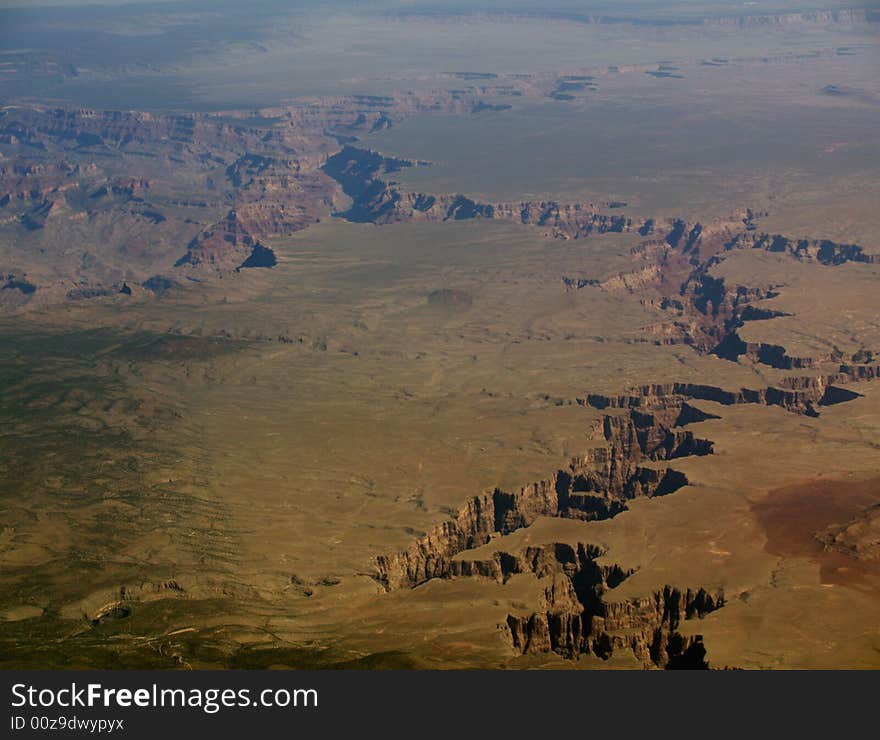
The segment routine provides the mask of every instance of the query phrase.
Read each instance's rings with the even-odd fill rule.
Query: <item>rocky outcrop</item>
[[[223,220],[208,228],[190,242],[184,255],[175,263],[174,267],[200,267],[207,266],[218,271],[231,270],[236,268],[248,259],[256,245],[256,240],[238,217],[236,211],[231,210]]]
[[[820,407],[851,401],[860,395],[841,385],[878,376],[880,367],[843,364],[837,374],[785,378],[774,388],[729,390],[705,384],[687,383],[648,384],[616,396],[589,394],[576,402],[600,409],[622,409],[626,414],[605,416],[595,434],[604,444],[590,449],[550,476],[511,492],[496,488],[468,500],[455,516],[441,523],[400,552],[376,557],[376,579],[387,590],[415,586],[428,580],[461,574],[464,566],[451,564],[455,555],[484,545],[498,534],[507,534],[532,524],[541,515],[591,520],[610,518],[626,510],[626,502],[635,498],[668,495],[689,484],[684,473],[655,463],[686,457],[712,454],[712,441],[698,437],[684,426],[714,417],[687,403],[691,400],[706,400],[728,405],[745,403],[778,406],[797,415],[818,416]],[[485,565],[485,575],[504,573],[503,565]]]
[[[566,239],[583,238],[593,234],[626,233],[643,228],[645,222],[635,222],[624,214],[610,213],[591,203],[562,204],[555,201],[508,203],[482,203],[462,194],[442,194],[404,191],[395,184],[382,179],[382,175],[392,173],[402,168],[429,163],[385,157],[376,152],[348,145],[324,164],[323,171],[338,182],[352,199],[351,207],[336,214],[351,221],[381,224],[414,221],[436,222],[453,220],[457,221],[481,218],[505,221],[541,228],[552,237]]]
[[[669,302],[675,292],[700,314],[712,320],[702,324],[693,343],[713,346],[724,338],[724,323],[728,329],[742,321],[762,318],[757,308],[751,316],[745,314],[745,304],[773,296],[770,292],[743,286],[726,287],[721,279],[711,276],[710,269],[719,263],[725,250],[752,249],[785,253],[801,261],[815,261],[825,265],[839,265],[848,262],[874,263],[877,257],[858,245],[756,233],[755,214],[750,209],[706,224],[678,219],[644,218],[636,221],[624,214],[613,212],[621,203],[607,203],[603,206],[585,202],[564,204],[556,201],[529,201],[517,203],[481,203],[462,194],[437,194],[407,192],[382,177],[419,162],[385,157],[379,153],[349,145],[326,162],[322,170],[338,182],[352,201],[350,207],[336,214],[352,221],[385,224],[404,221],[439,221],[481,219],[501,220],[539,228],[553,238],[574,239],[609,233],[636,233],[647,238],[632,254],[647,264],[596,284],[605,290],[638,293],[652,287]],[[569,278],[565,286],[585,287]]]
[[[147,112],[13,106],[0,110],[0,139],[16,149],[0,169],[0,223],[15,223],[27,238],[21,243],[43,249],[45,239],[59,245],[63,227],[71,219],[104,238],[108,228],[124,231],[123,222],[133,219],[137,235],[107,246],[114,259],[92,262],[86,273],[73,276],[78,282],[114,284],[125,276],[141,281],[176,264],[176,270],[214,272],[238,269],[249,260],[253,244],[291,235],[335,211],[350,220],[376,223],[484,219],[502,220],[534,227],[555,238],[568,239],[608,233],[638,233],[646,240],[632,255],[638,263],[629,273],[589,286],[654,296],[645,299],[692,307],[711,307],[711,317],[664,341],[684,341],[707,351],[724,339],[718,321],[732,318],[706,295],[712,286],[705,282],[712,258],[726,249],[762,248],[834,266],[848,261],[873,262],[877,257],[856,245],[757,234],[756,214],[748,211],[711,223],[628,216],[625,203],[534,201],[484,204],[464,194],[409,193],[391,179],[403,167],[426,164],[387,156],[351,145],[358,136],[393,126],[408,116],[431,112],[468,113],[505,106],[485,99],[519,94],[532,83],[477,76],[465,90],[433,90],[386,96],[360,95],[302,99],[288,105],[254,111],[157,115]],[[566,90],[592,87],[591,74],[552,78]],[[675,294],[692,276],[688,294]],[[11,261],[6,269],[27,267]]]
[[[839,265],[849,262],[873,264],[879,262],[878,255],[866,253],[860,245],[838,243],[830,240],[794,239],[781,235],[759,234],[747,232],[736,236],[725,245],[725,249],[759,249],[767,252],[787,254],[801,261],[814,261],[826,265]]]
[[[0,110],[0,140],[13,149],[0,168],[0,225],[14,224],[21,238],[12,241],[20,250],[4,269],[25,269],[35,253],[46,254],[66,249],[62,233],[73,221],[79,233],[101,245],[102,257],[72,270],[65,278],[90,284],[114,284],[124,277],[139,282],[170,270],[206,273],[229,271],[254,264],[254,244],[288,236],[328,216],[340,199],[341,187],[320,168],[354,137],[389,127],[409,116],[428,112],[471,113],[487,95],[500,96],[514,92],[506,82],[497,88],[489,82],[468,90],[433,90],[386,96],[358,95],[305,99],[278,108],[214,113],[171,114],[32,106],[7,106]],[[40,301],[63,300],[68,291],[41,291]],[[17,308],[31,299],[25,296],[14,301],[4,298],[1,305]]]
[[[776,289],[728,284],[710,271],[733,249],[758,249],[831,266],[852,262],[871,263],[876,258],[857,245],[757,234],[754,211],[746,211],[705,225],[678,219],[645,219],[637,223],[622,214],[602,214],[591,204],[562,205],[555,202],[483,205],[460,195],[450,196],[403,193],[380,178],[382,174],[414,163],[385,157],[350,146],[324,169],[339,182],[354,202],[347,215],[381,224],[397,220],[500,219],[541,227],[559,238],[582,238],[593,233],[636,232],[647,239],[633,250],[633,258],[646,263],[629,272],[601,281],[590,278],[563,277],[565,289],[596,287],[608,291],[623,291],[644,296],[656,292],[656,304],[661,310],[676,312],[683,320],[659,327],[656,344],[684,343],[731,361],[744,358],[783,370],[807,370],[844,359],[837,350],[818,357],[791,356],[783,346],[742,341],[737,331],[745,322],[770,319],[784,314],[753,304],[778,296]],[[671,401],[681,404],[686,399],[712,400],[727,405],[745,403],[779,406],[794,413],[817,416],[819,407],[848,401],[859,395],[839,385],[870,376],[870,370],[843,368],[837,373],[786,379],[776,387],[730,390],[708,385],[675,383],[664,386],[645,386],[633,393],[615,397],[588,395],[585,402],[598,408],[658,408]],[[566,516],[578,511],[611,517],[621,504],[575,495],[566,499]],[[477,526],[481,540],[489,530]],[[495,505],[486,500],[480,510]],[[554,488],[558,480],[544,482]],[[662,482],[649,481],[662,489]]]
[[[479,102],[482,94],[468,91],[427,90],[386,96],[356,95],[301,99],[288,105],[254,111],[231,111],[218,113],[158,114],[136,111],[97,110],[85,108],[7,107],[0,111],[0,136],[34,148],[45,147],[51,140],[62,142],[70,151],[87,149],[124,150],[151,149],[160,141],[179,151],[191,146],[258,154],[285,152],[301,161],[306,154],[317,159],[306,160],[315,166],[319,162],[321,151],[331,152],[339,147],[332,135],[366,133],[390,126],[406,117],[427,112],[469,113]],[[487,89],[486,95],[497,91]]]
[[[600,409],[616,408],[629,409],[644,409],[667,408],[671,404],[675,405],[691,399],[711,401],[725,405],[744,404],[754,404],[778,406],[789,412],[811,416],[819,416],[817,407],[833,405],[851,400],[859,396],[856,392],[839,386],[858,381],[876,378],[880,369],[875,366],[841,365],[838,373],[810,376],[796,376],[782,379],[775,388],[727,390],[717,386],[694,383],[671,383],[642,385],[618,396],[598,394],[589,394],[577,402]]]
[[[588,587],[600,584],[613,588],[632,574],[633,570],[621,568],[618,564],[601,565],[596,562],[604,553],[603,549],[595,545],[580,543],[575,547],[566,543],[555,543],[550,545],[530,546],[518,553],[495,551],[490,558],[476,559],[466,553],[455,558],[450,563],[450,574],[454,576],[471,577],[486,577],[504,583],[514,574],[530,573],[540,578],[551,576],[560,571],[580,583],[586,578]]]
[[[880,378],[880,365],[860,364],[842,364],[840,367],[840,374],[854,381],[865,380],[872,380]]]
[[[863,561],[871,561],[880,559],[880,505],[875,505],[867,508],[851,520],[843,524],[830,525],[815,535],[816,539],[823,544],[826,550],[833,550]]]
[[[0,276],[3,282],[0,286],[0,290],[9,291],[17,291],[23,295],[30,295],[37,291],[37,286],[29,281],[23,276],[17,276],[13,273]]]
[[[400,196],[396,190],[387,186],[379,177],[417,164],[409,160],[385,157],[377,152],[346,145],[341,151],[327,159],[322,168],[323,172],[338,182],[342,190],[351,200],[351,206],[337,215],[357,223],[383,221],[397,206]]]
[[[842,361],[843,355],[838,351],[834,351],[806,357],[791,356],[784,346],[760,342],[746,342],[739,337],[738,333],[734,329],[714,348],[712,353],[723,359],[736,362],[741,356],[755,363],[764,364],[777,369],[785,370],[814,368],[825,363]]]
[[[240,265],[238,269],[261,268],[269,268],[274,267],[277,263],[277,259],[274,250],[263,245],[257,242],[254,246],[248,258]]]
[[[651,464],[688,456],[712,454],[712,442],[695,436],[692,431],[674,426],[684,411],[680,403],[648,413],[634,410],[620,416],[608,415],[594,433],[599,446],[593,447],[547,478],[511,491],[498,488],[469,499],[454,517],[443,522],[402,551],[376,558],[376,579],[387,590],[418,585],[430,579],[455,575],[457,566],[451,564],[453,556],[486,544],[495,534],[507,534],[530,525],[540,516],[557,516],[587,520],[606,519],[626,510],[626,502],[635,498],[668,495],[689,483],[684,474],[669,467]]]
[[[562,542],[541,547],[531,547],[519,554],[497,552],[488,570],[506,575],[530,571],[547,582],[537,611],[529,614],[510,614],[500,628],[514,650],[523,654],[555,652],[569,659],[588,653],[607,660],[618,650],[627,650],[647,665],[670,668],[689,667],[708,667],[701,636],[682,636],[678,629],[684,620],[699,619],[724,605],[725,597],[722,589],[689,588],[683,589],[668,585],[641,597],[614,599],[614,589],[634,572],[622,569],[619,565],[599,563],[605,552],[596,546],[580,543],[575,547]],[[465,560],[459,569],[463,575],[484,575],[485,567],[475,568]]]
[[[678,220],[662,226],[663,239],[649,238],[632,251],[638,265],[634,269],[597,283],[602,290],[640,295],[642,303],[674,315],[677,321],[660,325],[652,333],[657,344],[684,344],[734,362],[742,358],[783,370],[813,369],[828,363],[840,363],[845,357],[837,350],[806,357],[793,356],[783,346],[766,343],[748,343],[737,332],[746,322],[772,319],[787,314],[755,304],[779,296],[777,286],[758,287],[730,284],[712,272],[732,249],[752,249],[781,253],[802,261],[811,261],[828,266],[838,266],[850,262],[872,264],[877,258],[858,245],[837,243],[826,240],[791,239],[780,235],[756,234],[752,228],[755,214],[748,210],[742,219],[716,222],[707,227]],[[653,235],[659,226],[651,219],[638,228],[642,235]]]

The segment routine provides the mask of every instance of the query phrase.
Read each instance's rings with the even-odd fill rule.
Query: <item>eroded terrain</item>
[[[342,91],[264,107],[187,111],[93,109],[16,97],[0,109],[0,429],[0,653],[3,667],[104,667],[877,668],[880,651],[880,558],[878,554],[880,371],[878,163],[877,15],[862,11],[701,19],[700,31],[715,36],[712,55],[690,27],[574,19],[482,18],[492,34],[529,28],[595,34],[600,47],[560,59],[540,55],[528,72],[487,50],[484,70],[399,71]],[[623,36],[665,50],[660,62],[607,56]],[[477,22],[415,15],[380,21],[412,28]]]

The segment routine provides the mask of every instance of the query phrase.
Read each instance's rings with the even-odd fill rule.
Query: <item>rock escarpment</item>
[[[455,575],[452,558],[462,552],[485,544],[498,534],[508,534],[531,524],[540,516],[558,516],[583,520],[606,519],[626,510],[626,502],[637,497],[663,496],[674,492],[689,483],[682,472],[656,464],[687,456],[712,454],[712,443],[677,425],[683,413],[682,404],[671,404],[650,413],[633,410],[621,416],[608,415],[594,434],[601,446],[593,447],[547,478],[511,491],[496,488],[469,499],[453,517],[443,522],[402,551],[376,558],[376,579],[387,590],[415,586],[430,579]]]
[[[859,394],[840,385],[876,378],[880,370],[878,366],[844,364],[840,366],[840,372],[825,375],[788,377],[781,379],[777,387],[769,387],[761,389],[749,389],[729,390],[716,386],[694,383],[674,383],[646,384],[619,395],[589,394],[577,402],[597,408],[651,409],[692,399],[710,401],[724,405],[751,404],[778,406],[789,412],[811,416],[819,416],[818,407],[834,405],[858,398]]]
[[[410,116],[429,112],[468,113],[479,108],[483,97],[515,93],[507,84],[496,88],[488,83],[465,90],[438,90],[383,96],[357,95],[304,99],[276,108],[215,113],[170,114],[31,106],[8,106],[0,110],[0,144],[4,166],[0,167],[0,227],[14,229],[13,250],[3,271],[23,272],[32,267],[33,254],[66,255],[66,235],[73,226],[86,242],[93,238],[99,252],[80,264],[61,265],[72,274],[62,276],[84,286],[84,295],[101,296],[123,280],[141,283],[154,274],[183,284],[180,274],[197,279],[250,266],[254,246],[287,237],[330,215],[342,195],[342,188],[320,167],[355,137],[386,128]],[[40,301],[65,300],[68,290],[43,291],[49,284],[36,282]],[[0,295],[1,305],[17,308],[30,302],[30,296]]]
[[[701,617],[725,605],[723,589],[699,584],[683,587],[667,584],[641,596],[616,599],[612,590],[631,574],[618,565],[596,562],[605,555],[595,546],[558,544],[511,553],[500,549],[488,557],[468,557],[468,552],[534,523],[541,516],[594,520],[611,518],[626,511],[630,499],[666,495],[689,483],[683,472],[656,463],[688,456],[712,454],[712,443],[684,427],[716,417],[688,402],[701,399],[727,405],[746,403],[779,407],[791,413],[817,417],[821,407],[851,401],[860,395],[844,386],[880,376],[872,353],[863,349],[833,372],[788,376],[765,388],[732,390],[708,384],[684,383],[647,384],[618,395],[587,394],[577,402],[601,409],[615,409],[625,412],[605,415],[596,433],[606,444],[589,450],[549,477],[509,493],[498,488],[468,500],[456,515],[422,536],[402,551],[376,558],[376,578],[386,590],[416,586],[432,578],[481,577],[504,582],[513,574],[529,572],[549,580],[537,609],[529,614],[510,614],[501,629],[514,650],[520,653],[555,652],[569,659],[588,654],[603,658],[625,649],[647,665],[670,668],[709,668],[706,646],[696,630],[681,630],[682,621]],[[768,320],[780,314],[752,304],[773,295],[772,290],[727,285],[707,272],[717,256],[704,260],[697,256],[704,233],[682,227],[664,240],[667,249],[690,255],[675,266],[687,275],[676,291],[676,309],[693,317],[686,335],[695,349],[724,356],[724,349],[739,340],[735,330],[748,320]],[[794,358],[783,349],[764,345],[743,350],[749,359],[783,369],[805,369],[844,359],[837,351],[821,358]],[[826,532],[829,547],[842,545],[851,532]],[[872,532],[873,523],[854,523],[853,533]],[[572,284],[573,289],[600,286]],[[673,245],[688,245],[686,251]]]
[[[707,668],[706,651],[699,634],[684,636],[679,630],[684,620],[699,619],[725,605],[724,589],[689,588],[683,589],[668,585],[642,597],[614,599],[614,589],[633,573],[614,565],[601,564],[596,561],[605,554],[598,547],[578,543],[577,548],[564,544],[531,549],[519,557],[499,552],[498,559],[515,565],[541,564],[533,572],[547,581],[538,610],[529,614],[510,614],[501,628],[513,649],[523,654],[555,652],[570,660],[586,654],[608,660],[616,651],[627,650],[646,665],[667,668]]]
[[[860,246],[758,233],[755,221],[760,215],[747,210],[707,224],[672,218],[632,218],[619,200],[602,203],[545,201],[483,203],[464,194],[412,193],[403,189],[391,179],[402,168],[427,164],[389,157],[354,145],[358,137],[393,125],[407,117],[428,112],[471,113],[488,107],[484,99],[522,92],[501,81],[485,80],[464,90],[440,90],[384,96],[355,95],[302,100],[283,107],[215,114],[159,115],[149,113],[13,106],[0,111],[0,141],[13,149],[0,171],[0,223],[18,224],[30,249],[63,248],[60,235],[73,220],[82,228],[96,229],[118,268],[109,269],[103,260],[90,260],[76,280],[97,297],[125,279],[141,281],[156,273],[172,280],[175,272],[221,273],[237,269],[249,261],[254,244],[267,244],[306,228],[334,212],[350,220],[364,222],[499,220],[535,228],[558,239],[581,239],[595,234],[633,233],[645,239],[632,255],[637,264],[632,271],[588,287],[635,293],[651,290],[670,307],[690,301],[697,315],[713,316],[682,332],[683,340],[701,345],[721,342],[720,321],[752,320],[712,301],[706,275],[724,252],[736,249],[761,249],[827,265],[876,262],[877,257]],[[12,261],[4,269],[22,271],[28,264]],[[744,352],[767,357],[768,350],[748,349]]]
[[[762,215],[747,208],[729,217],[704,223],[675,218],[633,218],[615,210],[623,204],[613,202],[596,204],[591,202],[525,201],[517,203],[483,203],[462,194],[408,192],[384,177],[408,167],[429,164],[384,156],[377,152],[349,145],[326,161],[321,170],[339,183],[351,202],[350,206],[336,214],[351,221],[379,224],[414,221],[440,222],[479,219],[497,220],[539,228],[549,237],[578,240],[595,234],[632,233],[645,238],[633,251],[633,259],[641,264],[632,271],[601,281],[580,283],[574,278],[566,278],[566,287],[594,285],[610,291],[639,292],[651,287],[669,308],[688,303],[694,314],[710,319],[699,329],[708,335],[700,341],[717,343],[724,336],[719,327],[731,329],[745,321],[771,317],[748,305],[773,295],[750,286],[725,286],[722,280],[711,276],[711,270],[723,260],[726,252],[749,249],[785,254],[795,259],[831,266],[852,262],[872,264],[879,258],[858,245],[757,232],[756,220]]]

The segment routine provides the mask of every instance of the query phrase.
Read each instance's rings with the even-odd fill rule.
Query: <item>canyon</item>
[[[281,24],[219,13],[199,31],[169,9],[154,10],[143,31],[99,19],[106,59],[79,43],[47,52],[38,44],[58,20],[33,11],[30,52],[6,48],[0,78],[0,475],[0,663],[4,668],[729,669],[877,668],[880,605],[878,449],[880,418],[880,331],[875,298],[880,269],[877,208],[877,14],[872,8],[636,11],[463,12],[415,7],[384,13],[290,15]],[[461,45],[454,55],[436,46],[438,29]],[[212,44],[187,46],[207,28],[219,35]],[[152,59],[155,44],[178,44]]]

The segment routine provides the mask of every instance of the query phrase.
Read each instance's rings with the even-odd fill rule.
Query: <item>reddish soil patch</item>
[[[857,482],[826,480],[812,480],[773,490],[763,499],[751,507],[767,538],[765,552],[785,557],[804,557],[819,562],[821,583],[846,585],[880,591],[880,562],[861,560],[843,552],[826,548],[815,535],[833,525],[844,525],[869,507],[880,502],[880,478]]]

